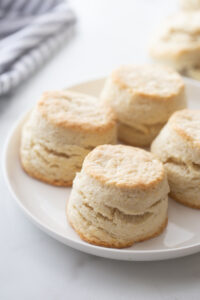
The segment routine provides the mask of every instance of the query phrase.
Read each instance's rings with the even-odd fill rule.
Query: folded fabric
[[[32,73],[65,41],[71,36],[76,19],[74,14],[66,0],[0,0],[0,95],[6,93],[18,85]]]

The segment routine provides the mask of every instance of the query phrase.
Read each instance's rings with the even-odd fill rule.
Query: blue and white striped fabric
[[[69,38],[73,31],[73,26],[75,22],[75,16],[68,3],[66,0],[0,0],[0,95],[5,94],[23,81],[35,70],[65,41]]]

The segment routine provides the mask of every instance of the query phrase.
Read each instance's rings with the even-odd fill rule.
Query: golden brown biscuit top
[[[115,118],[114,114],[111,109],[104,104],[100,102],[97,98],[87,95],[70,91],[53,91],[44,93],[40,101],[38,102],[37,107],[38,110],[42,115],[45,118],[53,124],[57,126],[74,129],[86,131],[102,131],[114,126],[115,126]]]
[[[86,156],[83,166],[83,171],[87,173],[90,176],[98,180],[103,183],[111,186],[115,186],[123,188],[138,188],[143,189],[154,188],[162,181],[166,178],[163,166],[161,162],[151,153],[141,149],[129,146],[121,145],[101,145],[96,148]]]
[[[136,66],[132,65],[122,66],[116,70],[112,74],[112,79],[120,88],[124,89],[128,89],[128,91],[133,93],[138,94],[157,99],[158,98],[164,100],[177,94],[184,88],[184,84],[182,79],[179,74],[170,69],[169,68],[153,64],[151,65],[140,65]]]
[[[200,110],[195,110],[183,109],[185,110],[178,111],[173,114],[169,121],[169,125],[181,136],[187,141],[192,143],[193,147],[194,146],[200,147]]]

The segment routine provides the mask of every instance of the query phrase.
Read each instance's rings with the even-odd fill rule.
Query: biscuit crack
[[[83,205],[88,209],[96,214],[96,217],[101,219],[105,221],[106,220],[116,225],[118,222],[118,220],[120,220],[126,223],[139,224],[143,223],[144,222],[153,215],[153,213],[148,211],[143,213],[144,214],[136,215],[126,214],[121,211],[117,208],[106,206],[107,209],[109,209],[110,215],[112,217],[109,217],[96,209],[90,205],[89,206],[88,202],[83,201]],[[82,191],[77,191],[82,198],[87,201],[87,198]],[[152,207],[160,202],[160,199],[159,201],[152,206]]]
[[[111,237],[115,239],[116,239],[116,236],[110,232],[109,232],[105,229],[100,226],[97,226],[95,225],[90,221],[84,217],[82,213],[80,213],[80,212],[76,206],[73,206],[73,207],[76,211],[80,218],[82,218],[87,225],[89,226],[93,226],[98,229],[104,232],[110,236]],[[94,235],[93,236],[98,239],[98,237]]]
[[[147,209],[143,212],[137,212],[131,215],[132,216],[142,216],[146,213],[150,213],[150,211],[149,210],[156,206],[158,204],[165,199],[163,199],[163,198],[158,200],[150,206],[146,208]],[[128,215],[130,214],[127,214],[119,209],[120,208],[115,208],[108,205],[105,205],[106,208],[107,206],[107,208],[112,210],[116,210],[120,213],[124,215],[130,216]]]
[[[45,158],[45,156],[44,158],[38,150],[35,150],[35,152],[37,155],[45,164],[49,164],[49,163]]]
[[[45,146],[41,144],[40,143],[41,148],[42,146],[43,148],[47,153],[48,151],[48,154],[52,154],[56,156],[64,158],[69,159],[69,157],[72,157],[64,153],[55,151],[55,150],[50,149]]]
[[[174,157],[170,157],[163,163],[166,164],[173,164],[181,167],[181,166],[193,171],[200,172],[200,164],[197,164],[191,161],[185,162],[180,159]]]
[[[49,154],[50,154],[60,157],[67,159],[74,157],[79,157],[79,155],[77,154],[72,154],[68,155],[68,154],[62,152],[58,152],[52,149],[50,149],[42,144],[39,143],[39,144],[44,150],[45,151]]]

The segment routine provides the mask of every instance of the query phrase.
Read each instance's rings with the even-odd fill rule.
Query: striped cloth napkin
[[[73,31],[75,20],[75,16],[68,3],[66,0],[0,0],[0,95],[7,93],[9,91],[18,85],[39,67],[44,61],[48,59],[53,52],[65,41],[69,38]]]

